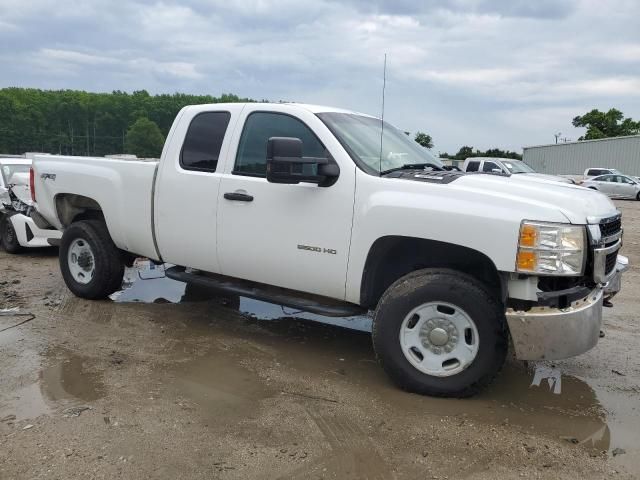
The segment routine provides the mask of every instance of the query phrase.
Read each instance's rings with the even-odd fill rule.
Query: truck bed
[[[152,194],[154,177],[158,164],[158,160],[129,160],[98,157],[44,155],[34,157],[33,165],[35,173],[34,180],[38,195],[36,199],[38,210],[49,219],[57,219],[53,226],[63,230],[65,226],[64,214],[61,210],[62,199],[69,195],[80,195],[94,200],[99,204],[114,242],[119,248],[153,258],[158,257],[154,245],[152,223]]]

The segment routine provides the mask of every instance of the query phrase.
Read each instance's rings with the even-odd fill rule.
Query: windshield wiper
[[[393,172],[402,170],[421,169],[425,169],[426,167],[430,167],[435,170],[439,171],[443,171],[443,168],[435,164],[431,163],[414,163],[412,164],[405,164],[401,166],[386,170],[381,172],[380,175],[385,175]]]

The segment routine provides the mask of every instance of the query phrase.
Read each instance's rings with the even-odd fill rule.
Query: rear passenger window
[[[483,165],[483,172],[491,172],[495,169],[501,170],[500,169],[496,163],[490,162],[485,161]]]
[[[301,121],[287,114],[268,112],[256,112],[250,114],[247,119],[239,143],[237,156],[233,174],[266,177],[266,167],[267,145],[269,137],[293,137],[301,139],[303,144],[303,157],[326,157],[325,148],[312,131]],[[316,173],[310,171],[305,173],[311,175]]]
[[[180,159],[180,165],[185,169],[199,171],[215,172],[216,170],[221,148],[226,130],[230,119],[230,112],[205,112],[197,115],[193,118],[187,132],[183,146]]]
[[[479,170],[480,161],[470,161],[467,165],[466,171],[469,172],[475,172]]]

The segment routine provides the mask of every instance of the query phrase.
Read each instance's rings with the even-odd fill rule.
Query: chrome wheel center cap
[[[447,331],[441,327],[437,327],[432,330],[429,334],[429,339],[432,345],[439,346],[443,346],[447,344],[449,340],[449,335]]]

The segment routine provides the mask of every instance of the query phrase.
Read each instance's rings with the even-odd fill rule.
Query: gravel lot
[[[605,311],[605,336],[592,352],[566,361],[525,365],[512,359],[494,385],[480,396],[465,400],[436,399],[404,393],[392,386],[375,362],[368,333],[315,322],[280,307],[242,300],[240,311],[218,300],[204,300],[195,292],[184,292],[184,285],[167,280],[138,280],[115,301],[90,302],[70,296],[61,279],[55,250],[48,250],[12,256],[0,250],[0,309],[19,307],[13,315],[0,315],[0,478],[219,478],[223,479],[412,478],[537,478],[564,479],[640,478],[640,328],[636,317],[640,306],[640,203],[619,201],[625,230],[624,254],[633,262],[614,307]],[[356,319],[340,323],[366,329],[367,319]],[[543,378],[539,386],[533,385],[536,373]]]

